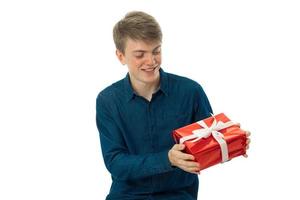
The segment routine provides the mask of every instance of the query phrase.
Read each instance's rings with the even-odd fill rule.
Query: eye
[[[137,58],[143,58],[144,54],[145,53],[140,52],[142,53],[136,53],[134,56]]]
[[[161,53],[159,52],[153,52],[153,55],[159,55]]]
[[[159,55],[161,52],[160,48],[159,50],[157,50],[153,51],[153,55]]]

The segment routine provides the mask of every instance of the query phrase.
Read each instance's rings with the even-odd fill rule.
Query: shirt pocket
[[[171,131],[173,130],[189,124],[190,124],[192,118],[192,114],[188,113],[176,112],[164,112],[166,113],[162,113],[161,117],[158,118],[158,125],[163,128],[168,128],[170,132]]]
[[[185,113],[165,112],[167,113],[162,113],[155,119],[157,120],[155,133],[157,138],[159,138],[160,139],[156,141],[157,146],[160,150],[169,149],[175,144],[175,142],[172,136],[172,131],[185,125],[189,124],[191,117],[189,113]]]

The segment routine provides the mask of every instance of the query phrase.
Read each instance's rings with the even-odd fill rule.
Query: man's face
[[[117,55],[121,63],[127,65],[131,80],[135,84],[147,84],[156,83],[159,79],[159,72],[161,61],[161,42],[156,42],[148,43],[141,41],[137,41],[128,39],[126,43],[125,52],[124,54],[117,50]]]

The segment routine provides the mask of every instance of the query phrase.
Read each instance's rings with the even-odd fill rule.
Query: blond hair
[[[160,26],[154,17],[144,12],[138,11],[133,11],[126,14],[125,17],[116,23],[113,29],[113,37],[116,48],[123,53],[125,53],[125,51],[126,43],[127,39],[137,40],[141,40],[147,42],[157,42],[157,41],[161,42],[162,40],[162,32]]]

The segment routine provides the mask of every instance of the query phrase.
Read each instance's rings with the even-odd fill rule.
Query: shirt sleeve
[[[127,148],[122,135],[123,134],[111,114],[113,112],[112,103],[106,98],[100,94],[97,99],[96,106],[96,119],[97,127],[99,131],[101,147],[102,152],[104,160],[106,167],[113,177],[114,179],[125,180],[130,180],[139,179],[166,172],[174,170],[170,163],[168,156],[168,150],[156,153],[152,153],[140,155],[135,155],[130,153]]]
[[[211,105],[208,98],[206,94],[200,84],[195,93],[195,110],[194,121],[197,121],[202,120],[208,117],[210,117],[213,112]]]

